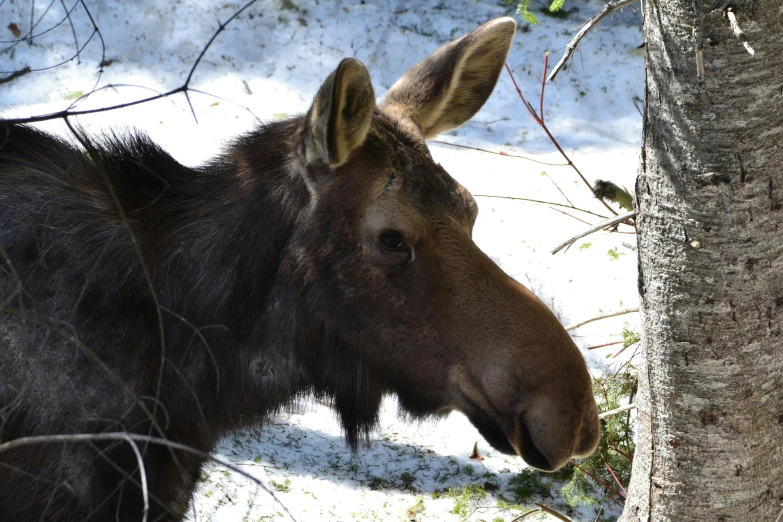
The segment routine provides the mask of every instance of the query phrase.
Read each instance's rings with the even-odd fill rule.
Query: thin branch
[[[506,199],[540,204],[551,205],[578,211],[586,213],[603,219],[607,219],[605,216],[570,205],[546,201],[519,197],[505,196],[482,194],[473,194],[473,197],[480,197],[498,199]]]
[[[603,419],[611,416],[635,409],[636,407],[636,403],[630,403],[632,404],[625,405],[616,409],[607,411],[599,414],[599,419]]]
[[[628,494],[626,489],[621,483],[614,471],[608,463],[603,455],[602,453],[601,456],[606,468],[610,473],[614,479],[619,488],[621,489],[626,496],[626,498]]]
[[[128,434],[125,434],[124,440],[128,442],[136,456],[140,476],[142,491],[142,495],[144,506],[143,511],[142,522],[147,522],[149,510],[149,496],[146,472],[146,469],[144,465],[143,459],[135,442]]]
[[[575,51],[576,47],[584,36],[598,23],[609,14],[618,9],[633,3],[638,0],[613,0],[608,3],[595,15],[587,20],[570,42],[566,45],[566,49],[564,54],[555,66],[546,81],[554,81],[557,75]]]
[[[26,123],[33,123],[76,116],[92,114],[125,108],[172,96],[179,93],[184,93],[187,99],[187,93],[190,89],[190,82],[197,68],[210,46],[221,32],[225,30],[226,26],[258,0],[251,0],[238,10],[224,23],[220,23],[217,30],[202,49],[190,70],[184,83],[180,86],[163,93],[130,102],[99,108],[83,110],[71,110],[71,108],[47,114],[22,118],[0,119],[0,126],[9,126]],[[97,33],[102,42],[102,37],[93,21],[94,29],[90,39]],[[82,49],[89,43],[89,39],[82,47]],[[92,22],[92,18],[88,11],[88,15]]]
[[[576,324],[566,327],[566,330],[569,331],[575,330],[587,324],[600,320],[614,317],[627,314],[639,312],[639,307],[633,308],[628,308],[606,314],[592,318]]]
[[[625,341],[613,341],[615,342],[611,342],[598,345],[590,346],[586,349],[591,350],[602,348],[619,344],[621,344]]]
[[[569,163],[551,163],[542,161],[528,157],[519,155],[509,154],[503,151],[497,152],[479,148],[470,146],[436,140],[430,140],[430,143],[434,143],[438,144],[467,149],[474,150],[486,153],[509,157],[522,159],[548,166],[569,166]]]
[[[637,211],[631,211],[612,218],[607,219],[595,225],[589,229],[571,238],[557,247],[551,252],[553,255],[557,253],[561,250],[572,245],[576,241],[586,236],[596,232],[619,224],[637,215]]]
[[[538,512],[542,510],[540,508],[536,508],[528,511],[513,519],[511,522],[518,522],[522,520],[527,517],[527,516]]]
[[[566,212],[550,206],[549,208],[552,210],[565,215],[582,223],[587,225],[591,225],[592,224],[580,218],[574,216]]]
[[[203,459],[212,461],[250,480],[260,487],[278,503],[286,513],[290,519],[296,522],[295,518],[281,500],[259,479],[238,467],[215,456],[187,445],[161,438],[140,434],[121,432],[106,432],[104,433],[76,434],[64,434],[22,437],[0,444],[0,454],[24,446],[45,443],[72,443],[114,440],[129,440],[166,446],[171,449],[191,453]]]
[[[562,148],[557,140],[551,133],[543,120],[535,111],[532,106],[524,97],[507,62],[505,68],[510,77],[515,88],[521,100],[535,122],[542,128],[558,151],[568,164],[577,174],[580,178],[589,188],[592,194],[597,197],[593,186],[585,177]],[[612,214],[617,215],[617,212],[603,200],[599,198],[599,200]]]
[[[10,82],[17,78],[22,76],[31,72],[31,67],[27,66],[20,70],[14,72],[0,79],[0,84],[2,84]]]
[[[535,504],[543,511],[564,522],[574,522],[570,518],[545,505],[540,503]]]
[[[624,502],[626,498],[621,494],[614,488],[596,476],[596,475],[580,466],[577,462],[572,459],[571,464],[591,478],[596,482],[608,490],[614,493],[619,498]],[[622,503],[621,505],[615,498],[608,497],[613,501],[622,507]]]

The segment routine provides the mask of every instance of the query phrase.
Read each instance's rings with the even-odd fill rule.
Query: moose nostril
[[[522,457],[528,464],[544,471],[553,471],[554,468],[549,461],[538,448],[535,444],[523,416],[520,419],[520,426],[522,438]]]

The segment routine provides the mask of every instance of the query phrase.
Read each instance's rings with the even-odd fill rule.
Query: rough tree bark
[[[783,495],[783,208],[783,2],[779,0],[742,0],[729,4],[755,55],[748,53],[730,27],[722,0],[645,0],[646,104],[640,172],[637,185],[640,273],[639,280],[645,347],[640,382],[637,452],[623,521],[776,521]]]

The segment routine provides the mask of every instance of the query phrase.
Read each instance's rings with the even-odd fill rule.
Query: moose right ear
[[[382,110],[414,121],[422,129],[426,140],[442,132],[459,127],[473,116],[487,100],[495,86],[510,48],[517,25],[513,19],[506,17],[487,22],[470,33],[442,47],[413,67],[391,87],[387,96],[381,106]]]
[[[345,58],[325,81],[320,88],[306,117],[305,153],[308,164],[323,164],[335,168],[346,162],[352,151],[362,145],[367,135],[375,108],[374,94],[368,71],[362,63],[352,58]]]

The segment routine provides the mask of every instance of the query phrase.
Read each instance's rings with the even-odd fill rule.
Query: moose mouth
[[[474,402],[462,394],[469,407],[465,413],[471,422],[491,446],[500,452],[511,455],[520,455],[526,463],[536,468],[546,471],[553,471],[554,469],[550,462],[536,446],[524,419],[524,413],[519,418],[519,433],[518,450],[514,447],[505,432],[497,422]]]

